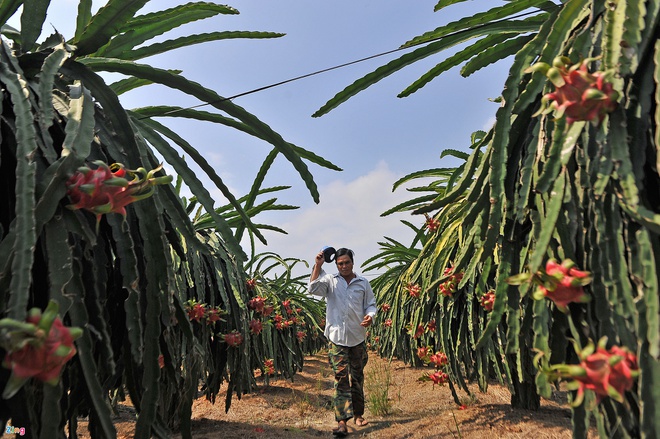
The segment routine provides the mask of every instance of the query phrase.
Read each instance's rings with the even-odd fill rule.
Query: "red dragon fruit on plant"
[[[263,325],[261,321],[256,319],[254,319],[249,322],[250,332],[255,335],[257,335],[261,333],[263,329]]]
[[[248,301],[248,306],[249,308],[254,310],[259,313],[263,313],[264,309],[266,305],[266,298],[264,297],[258,296],[253,298]]]
[[[59,305],[54,301],[50,301],[44,312],[37,308],[31,309],[25,322],[21,322],[7,318],[0,320],[0,341],[7,352],[2,365],[11,370],[11,374],[2,396],[6,399],[12,396],[31,378],[54,385],[58,383],[62,367],[77,353],[73,341],[82,335],[82,329],[75,327],[65,327],[58,315]]]
[[[613,346],[609,349],[606,348],[607,338],[603,337],[595,347],[592,341],[578,354],[580,361],[579,365],[569,365],[563,364],[551,366],[547,372],[552,378],[559,377],[571,380],[567,386],[571,390],[577,390],[576,397],[571,405],[576,406],[582,405],[585,389],[595,392],[597,404],[605,397],[610,397],[619,402],[623,402],[625,392],[633,387],[635,378],[639,376],[640,372],[637,361],[637,356],[624,347]]]
[[[382,312],[387,312],[391,309],[391,305],[390,305],[386,303],[382,305],[381,304],[381,308]]]
[[[581,303],[588,302],[590,299],[584,291],[583,286],[591,283],[591,277],[589,272],[582,271],[575,268],[575,263],[568,259],[559,264],[553,258],[546,263],[545,273],[539,273],[539,277],[541,281],[534,295],[535,300],[545,297],[553,301],[559,309],[565,312],[569,303]]]
[[[444,366],[448,364],[448,360],[447,355],[443,352],[437,352],[434,354],[429,356],[429,361],[439,368]]]
[[[416,329],[414,336],[414,338],[418,338],[422,336],[425,332],[426,328],[425,325],[421,324],[419,324]]]
[[[288,316],[294,313],[294,309],[291,308],[291,301],[287,299],[287,300],[282,301],[282,305],[283,305]]]
[[[436,219],[431,217],[427,214],[425,214],[425,226],[428,231],[432,233],[436,231],[440,226],[440,221]]]
[[[416,353],[419,359],[425,362],[428,362],[429,356],[429,348],[427,347],[418,347],[417,349],[417,353]]]
[[[443,275],[445,276],[449,276],[447,280],[439,285],[438,289],[441,294],[448,297],[453,297],[457,290],[458,285],[463,278],[463,272],[454,273],[454,267],[449,267],[444,270]]]
[[[434,385],[443,385],[449,382],[449,377],[447,373],[439,370],[431,374],[426,375],[419,379],[422,381],[432,381]]]
[[[538,285],[533,295],[534,299],[539,300],[547,298],[554,302],[558,309],[563,312],[567,312],[567,308],[570,303],[584,303],[590,300],[583,287],[591,282],[591,275],[589,272],[580,270],[575,267],[575,263],[569,259],[564,260],[560,265],[554,258],[547,261],[545,269],[542,269],[535,273],[523,273],[509,277],[506,281],[512,285],[519,285],[530,280]]]
[[[109,166],[102,161],[94,161],[95,169],[84,167],[79,168],[68,180],[66,184],[68,190],[67,194],[72,203],[66,206],[73,210],[82,209],[90,211],[96,215],[98,225],[101,215],[113,212],[126,216],[125,206],[139,200],[150,197],[153,193],[155,185],[168,184],[172,181],[172,176],[163,176],[155,177],[154,175],[162,169],[162,164],[150,171],[140,168],[136,170],[126,169],[122,163],[115,163]]]
[[[434,384],[443,385],[449,382],[449,377],[447,373],[440,371],[436,371],[435,373],[430,376],[432,377],[430,377]]]
[[[483,308],[488,312],[492,311],[495,299],[495,294],[494,290],[489,290],[488,292],[484,293],[480,299],[480,303]]]
[[[415,284],[409,283],[405,288],[408,293],[411,297],[418,298],[420,297],[421,291],[421,287],[417,284]]]
[[[188,316],[191,321],[200,322],[206,315],[206,305],[202,303],[198,303],[196,300],[192,299],[186,303],[186,305]]]
[[[272,359],[265,359],[264,362],[264,374],[270,376],[274,375],[275,373],[274,360]]]
[[[223,312],[219,307],[214,307],[216,308],[210,308],[208,309],[206,314],[207,324],[213,324],[218,321],[223,320],[220,316],[224,313]]]
[[[222,339],[226,342],[229,347],[236,347],[240,346],[243,342],[243,335],[236,330],[233,330],[232,332],[222,335]]]
[[[409,323],[405,325],[406,333],[410,336],[414,338],[418,338],[422,336],[424,334],[425,330],[425,325],[421,324],[420,324],[415,327],[412,323]]]
[[[547,76],[555,87],[555,91],[547,94],[542,99],[542,107],[538,114],[554,111],[556,119],[566,116],[566,121],[569,125],[577,121],[589,121],[595,124],[599,124],[605,116],[616,108],[619,94],[614,88],[610,78],[613,72],[588,72],[588,65],[597,58],[588,58],[577,64],[572,64],[570,58],[563,56],[554,58],[552,66],[542,62],[537,63],[530,67],[529,72],[541,72]]]

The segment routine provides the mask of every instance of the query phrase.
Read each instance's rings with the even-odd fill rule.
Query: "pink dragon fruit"
[[[545,297],[553,301],[560,310],[566,312],[568,304],[573,302],[580,303],[588,302],[590,299],[584,291],[583,286],[591,282],[591,277],[589,272],[579,270],[575,268],[575,264],[571,259],[564,260],[561,264],[557,263],[554,259],[550,259],[546,264],[545,273],[541,272],[538,275],[540,280],[538,288],[534,294],[534,298],[538,299]]]
[[[484,294],[480,299],[480,303],[483,308],[488,312],[491,312],[493,308],[495,298],[495,294],[494,290],[489,290],[488,292],[484,293]]]
[[[427,377],[432,381],[434,385],[443,385],[449,382],[449,377],[447,373],[441,371],[437,371],[432,374],[431,374]]]
[[[611,112],[616,108],[619,94],[608,80],[611,72],[588,72],[588,64],[596,58],[589,58],[577,64],[571,64],[569,57],[561,56],[554,59],[552,66],[542,62],[534,64],[528,71],[534,72],[539,71],[545,74],[555,86],[555,91],[547,94],[542,99],[542,106],[539,113],[548,113],[554,110],[556,119],[566,115],[566,121],[569,125],[576,121],[589,121],[596,125],[602,121],[606,114]]]
[[[421,287],[417,284],[415,284],[409,283],[405,288],[408,293],[411,297],[418,298],[420,297],[421,291]]]
[[[436,219],[431,217],[427,214],[425,214],[425,226],[427,230],[431,233],[432,233],[439,229],[440,225],[440,221]]]
[[[559,377],[571,380],[568,385],[569,390],[577,390],[576,396],[572,404],[574,406],[580,405],[583,401],[585,389],[595,392],[597,404],[605,397],[610,397],[619,402],[623,402],[624,394],[633,387],[635,378],[640,374],[636,356],[627,349],[616,345],[606,350],[607,337],[603,337],[595,347],[592,342],[578,354],[581,360],[579,365],[553,365],[548,372],[552,377]]]
[[[439,368],[444,366],[448,364],[448,360],[447,355],[443,352],[436,352],[435,354],[431,355],[430,354],[429,361],[432,363],[437,367]]]
[[[275,374],[274,360],[272,359],[265,359],[264,362],[264,372],[263,370],[264,375],[266,375],[271,376]]]
[[[0,320],[0,338],[3,342],[3,348],[7,351],[2,365],[11,370],[11,376],[3,393],[3,398],[9,398],[15,394],[29,378],[33,378],[53,385],[57,383],[62,369],[67,362],[77,353],[73,341],[82,335],[82,329],[75,327],[65,327],[58,315],[59,305],[51,300],[43,314],[39,308],[34,308],[29,311],[26,322],[20,322],[7,318]]]
[[[225,334],[221,336],[224,341],[226,342],[229,347],[236,347],[240,346],[243,342],[243,335],[236,330],[233,330],[232,332]]]
[[[263,329],[263,325],[261,321],[257,319],[254,319],[249,322],[250,332],[255,335],[257,335],[261,333]]]
[[[66,206],[71,210],[84,209],[94,213],[97,217],[97,225],[101,215],[113,212],[126,216],[125,206],[133,202],[147,198],[153,194],[155,185],[168,184],[172,181],[172,176],[166,176],[154,177],[154,174],[163,169],[161,165],[148,172],[143,168],[132,170],[126,169],[121,163],[116,163],[109,166],[101,161],[95,161],[96,169],[92,169],[88,167],[81,167],[70,177],[66,184],[68,190],[67,194],[72,203]]]
[[[585,292],[583,287],[591,282],[591,275],[589,272],[580,270],[575,267],[575,263],[569,259],[564,260],[560,265],[555,259],[551,259],[546,262],[546,267],[534,273],[521,273],[507,278],[506,282],[512,285],[519,285],[531,281],[538,285],[533,295],[534,299],[539,300],[547,298],[554,302],[558,309],[563,312],[567,312],[567,308],[570,303],[586,303],[591,299]]]
[[[439,285],[438,289],[441,294],[448,297],[452,297],[457,291],[458,284],[462,281],[463,277],[463,272],[454,273],[454,267],[447,267],[442,274],[445,276],[449,276],[446,281]]]

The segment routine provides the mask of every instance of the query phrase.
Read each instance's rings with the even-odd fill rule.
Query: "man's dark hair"
[[[341,248],[336,251],[335,258],[335,260],[339,258],[341,256],[348,255],[352,263],[353,261],[354,263],[354,255],[353,251],[347,248]]]

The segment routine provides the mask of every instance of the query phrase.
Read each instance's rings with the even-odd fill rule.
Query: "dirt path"
[[[463,409],[455,404],[448,387],[433,386],[428,382],[419,382],[418,378],[432,369],[407,367],[399,361],[388,362],[371,354],[365,373],[366,377],[367,397],[379,394],[375,384],[385,384],[389,373],[389,401],[391,408],[389,415],[378,416],[372,413],[374,402],[368,402],[365,416],[370,422],[368,426],[358,428],[351,422],[348,437],[425,439],[430,438],[518,438],[551,439],[572,437],[570,412],[560,392],[554,400],[543,400],[539,411],[513,410],[509,403],[510,396],[507,390],[492,384],[486,394],[480,393],[476,386],[471,386],[472,398],[463,393]],[[303,370],[293,382],[280,379],[272,380],[269,386],[261,386],[256,392],[234,400],[228,413],[224,413],[224,398],[219,395],[215,406],[202,398],[196,400],[193,409],[193,437],[197,439],[232,438],[303,438],[332,437],[331,429],[336,426],[331,409],[332,377],[325,355],[308,356]],[[132,438],[134,423],[117,419],[118,438]]]

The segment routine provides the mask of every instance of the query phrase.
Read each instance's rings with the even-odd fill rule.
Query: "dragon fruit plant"
[[[441,155],[462,158],[460,165],[449,169],[445,163],[433,163],[431,169],[417,169],[396,181],[394,188],[416,179],[415,195],[384,213],[411,213],[437,220],[442,226],[432,233],[420,226],[411,243],[386,242],[372,268],[389,270],[371,282],[380,302],[390,303],[397,310],[392,327],[385,330],[382,354],[414,362],[416,343],[399,342],[407,323],[438,319],[436,336],[450,360],[446,371],[464,388],[468,377],[475,377],[483,392],[495,369],[510,385],[512,407],[538,410],[541,396],[551,395],[552,387],[545,374],[531,372],[539,358],[544,369],[552,363],[584,363],[573,380],[603,397],[593,410],[580,406],[572,410],[573,437],[587,437],[595,419],[602,437],[660,437],[660,354],[659,283],[660,185],[658,153],[660,118],[657,102],[660,91],[659,56],[660,7],[645,0],[611,2],[534,0],[491,3],[407,40],[402,47],[415,48],[349,84],[314,114],[319,117],[375,83],[421,61],[433,67],[397,95],[403,97],[422,90],[438,77],[460,65],[460,75],[469,76],[499,61],[510,65],[496,100],[492,129],[475,131],[463,150],[446,149]],[[617,352],[617,348],[596,350],[573,362],[569,336],[583,346],[606,335],[637,354],[640,382],[625,393],[624,404],[604,395],[613,387],[619,395],[629,385],[635,369],[632,354]],[[446,281],[450,261],[466,278],[460,295],[444,289],[428,296],[437,302],[410,301],[400,287],[411,278],[430,288]],[[490,312],[473,312],[487,285],[494,285],[497,298]],[[591,379],[594,370],[611,373],[606,386]],[[463,2],[438,2],[433,11],[443,13]],[[438,57],[438,53],[461,42],[467,48]],[[429,125],[441,119],[433,112]],[[522,267],[531,267],[521,280]],[[544,264],[551,256],[561,261]],[[591,272],[579,270],[569,259]]]
[[[185,33],[169,38],[179,26],[220,15],[237,15],[237,9],[214,2],[160,2],[145,0],[82,1],[69,17],[75,27],[68,36],[53,30],[63,25],[51,22],[57,2],[0,1],[0,25],[19,24],[0,44],[0,91],[4,129],[0,143],[0,316],[15,320],[3,321],[2,344],[9,344],[5,363],[12,371],[2,375],[0,390],[7,387],[8,376],[34,378],[35,385],[24,385],[11,401],[9,417],[25,413],[24,424],[41,437],[76,436],[78,413],[91,416],[90,434],[95,437],[116,437],[109,395],[126,390],[134,400],[137,417],[134,437],[145,439],[180,431],[183,437],[191,437],[189,413],[201,379],[206,396],[212,401],[225,383],[230,383],[225,405],[228,411],[233,396],[253,391],[252,363],[261,359],[265,338],[248,337],[249,309],[244,305],[263,285],[261,276],[252,288],[245,270],[248,255],[241,245],[244,235],[265,242],[262,225],[252,223],[253,215],[279,207],[257,201],[268,189],[262,187],[268,163],[278,154],[292,164],[316,202],[320,197],[308,164],[337,168],[334,164],[291,144],[245,108],[224,99],[210,87],[190,80],[177,69],[160,69],[144,61],[149,57],[204,42],[210,43],[229,38],[278,38],[283,33],[254,31],[196,33],[193,39]],[[197,147],[167,123],[179,117],[198,119],[218,126],[236,128],[268,145],[264,168],[255,176],[242,172],[241,178],[256,178],[244,198],[231,193],[221,176]],[[25,320],[31,306],[45,307],[50,299],[57,301],[72,326],[95,329],[73,347],[74,330],[67,330],[56,318],[47,329],[34,329],[40,324]],[[159,87],[165,87],[208,106],[205,110],[168,111]],[[291,377],[304,352],[322,340],[307,336],[304,348],[283,357],[267,351]],[[148,86],[157,102],[141,102],[140,108],[126,109],[123,94]],[[229,350],[216,334],[237,328],[246,340]],[[36,385],[56,378],[66,360],[74,355],[75,367],[65,368],[58,388]],[[178,180],[174,186],[158,164],[160,159]],[[184,305],[190,298],[200,301],[189,316]],[[290,290],[286,278],[276,291]],[[110,82],[109,72],[124,78]],[[228,310],[226,316],[207,304]],[[167,121],[156,120],[168,112]],[[219,207],[218,197],[228,203]],[[273,312],[269,303],[263,313]]]

